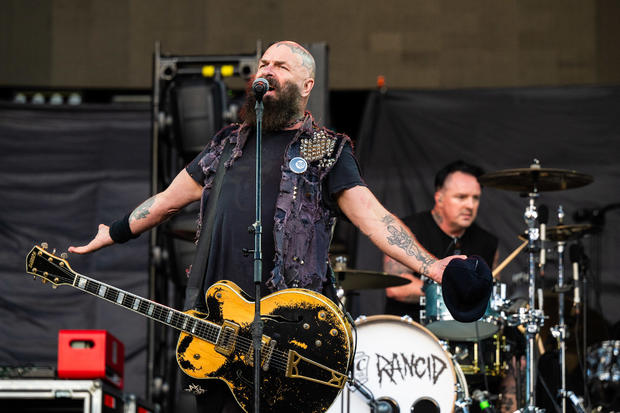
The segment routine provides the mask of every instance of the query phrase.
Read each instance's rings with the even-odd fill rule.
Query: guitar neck
[[[209,342],[216,343],[221,330],[219,325],[196,317],[143,298],[85,276],[74,271],[64,257],[59,257],[47,251],[47,243],[41,246],[35,245],[27,255],[26,264],[26,272],[42,278],[44,283],[48,281],[56,285],[69,285],[112,303],[123,307],[166,325],[185,332]]]
[[[130,310],[166,325],[193,335],[211,343],[216,343],[221,327],[215,324],[184,313],[122,290],[80,274],[74,273],[75,279],[72,285],[76,288],[97,297]]]

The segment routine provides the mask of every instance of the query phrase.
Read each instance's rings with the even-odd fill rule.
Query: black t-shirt
[[[456,239],[445,234],[435,222],[430,211],[425,211],[404,218],[403,222],[414,234],[420,244],[433,255],[440,259],[452,255],[477,255],[483,258],[491,268],[498,245],[498,238],[474,223],[470,226],[460,238]],[[416,303],[410,304],[394,300],[388,298],[386,302],[386,313],[397,315],[408,315],[418,322],[420,306]]]
[[[255,181],[256,139],[255,134],[250,134],[244,147],[242,157],[235,160],[231,167],[225,173],[214,219],[214,228],[205,281],[206,289],[215,282],[224,279],[233,281],[250,296],[254,296],[254,255],[243,256],[242,249],[254,250],[254,235],[247,230],[255,221],[256,214],[255,201]],[[261,155],[262,161],[262,211],[261,218],[263,231],[262,240],[262,292],[267,292],[265,283],[269,278],[274,265],[275,248],[273,233],[275,209],[281,178],[281,167],[283,163],[287,146],[298,131],[292,130],[263,134]],[[347,143],[343,149],[341,156],[327,176],[323,195],[325,207],[336,210],[335,195],[342,190],[365,184],[362,180],[357,162],[353,155],[351,145]],[[206,149],[185,168],[192,178],[202,185],[204,181],[204,174],[199,162],[205,153]]]

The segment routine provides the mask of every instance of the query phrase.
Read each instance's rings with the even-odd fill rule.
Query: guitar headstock
[[[55,255],[55,250],[51,253],[47,251],[47,244],[42,242],[41,246],[35,245],[26,257],[26,272],[33,275],[41,278],[43,283],[48,281],[56,286],[64,284],[72,285],[75,280],[75,274],[68,263],[64,254],[59,257]]]

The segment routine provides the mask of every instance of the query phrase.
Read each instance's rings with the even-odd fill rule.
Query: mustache
[[[262,77],[267,80],[269,84],[269,90],[277,90],[281,89],[281,86],[279,82],[276,78],[271,75],[267,75]]]

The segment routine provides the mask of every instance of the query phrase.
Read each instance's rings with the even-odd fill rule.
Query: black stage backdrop
[[[46,242],[60,254],[70,245],[82,245],[94,235],[99,223],[108,223],[121,217],[149,195],[150,167],[150,114],[148,110],[128,110],[122,107],[109,106],[90,109],[17,108],[13,107],[0,107],[0,366],[56,366],[58,329],[106,329],[125,344],[125,390],[143,397],[145,392],[146,364],[146,319],[138,315],[68,286],[55,289],[34,280],[25,271],[25,256],[35,243]],[[148,237],[144,236],[121,246],[114,246],[86,256],[70,254],[69,261],[75,271],[142,296],[147,296],[148,268]]]
[[[0,365],[55,365],[58,329],[107,329],[126,345],[126,391],[143,395],[146,366],[146,319],[67,286],[53,290],[25,274],[25,256],[34,243],[46,241],[59,252],[90,239],[100,222],[111,223],[149,195],[149,112],[107,108],[74,110],[0,107],[0,321]],[[540,159],[543,167],[572,169],[595,176],[594,183],[583,188],[543,193],[539,201],[554,210],[560,203],[567,209],[567,222],[578,208],[600,207],[620,201],[620,173],[615,162],[620,150],[620,87],[569,87],[454,91],[393,91],[371,93],[364,116],[357,149],[366,181],[382,202],[400,217],[432,206],[434,171],[456,158],[478,163],[488,171],[528,167],[534,157]],[[620,284],[619,257],[620,237],[617,233],[620,217],[617,210],[608,212],[602,233],[583,241],[592,262],[590,298],[595,308],[612,324],[620,319]],[[147,236],[121,246],[115,246],[87,256],[70,256],[74,270],[142,296],[147,296]],[[479,222],[499,236],[501,259],[520,244],[516,236],[525,229],[523,216],[526,200],[515,193],[485,187]],[[381,269],[381,255],[363,236],[353,240],[351,266],[360,269]],[[382,314],[383,291],[363,292],[356,305],[358,314]],[[512,276],[527,269],[523,254],[503,272],[502,279],[513,287]],[[552,262],[547,271],[549,278],[555,277],[557,265]],[[552,213],[550,225],[556,224]]]
[[[392,91],[371,93],[367,103],[359,137],[357,152],[366,182],[384,205],[400,217],[432,207],[434,174],[442,166],[456,159],[460,159],[481,165],[487,172],[516,168],[528,168],[534,158],[540,159],[542,167],[569,169],[592,175],[595,183],[578,189],[542,193],[538,203],[548,205],[550,212],[549,225],[557,225],[556,209],[561,203],[567,214],[565,223],[574,223],[572,214],[581,208],[601,207],[620,201],[620,170],[617,165],[620,154],[620,87],[565,87],[442,91]],[[612,324],[620,320],[620,236],[619,232],[620,210],[606,213],[606,223],[601,234],[584,240],[585,249],[592,262],[589,297],[593,306]],[[478,223],[500,238],[500,261],[521,244],[516,236],[527,228],[523,217],[527,201],[517,193],[491,188],[484,188]],[[355,269],[376,270],[381,269],[381,254],[366,238],[357,236],[352,262]],[[353,311],[364,314],[382,313],[384,298],[383,291],[368,291],[362,293]],[[501,280],[509,285],[509,291],[519,284],[512,281],[513,275],[527,271],[527,255],[523,253],[502,272]],[[547,270],[546,283],[557,277],[557,261],[552,255]],[[572,273],[566,252],[566,277],[572,279]]]

